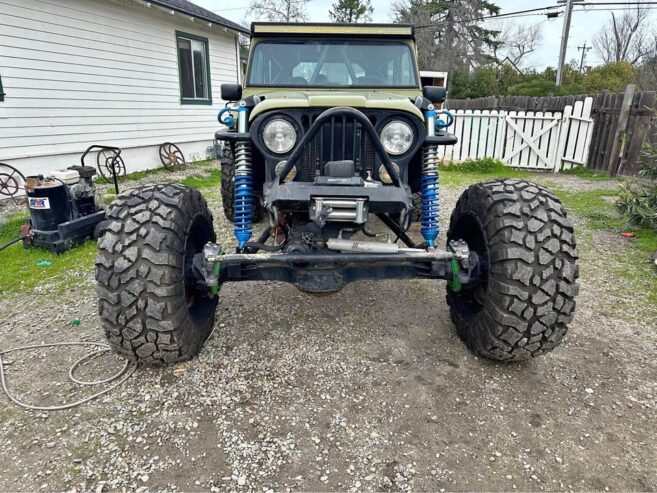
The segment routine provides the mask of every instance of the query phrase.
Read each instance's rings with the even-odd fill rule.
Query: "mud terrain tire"
[[[530,182],[506,179],[472,185],[460,197],[451,216],[448,239],[464,239],[483,259],[484,273],[482,281],[478,286],[453,292],[448,284],[447,301],[459,336],[475,354],[493,360],[524,360],[549,352],[561,343],[574,314],[578,273],[576,243],[573,228],[559,200],[545,189]]]
[[[130,360],[155,365],[160,365],[189,359],[197,354],[212,331],[217,300],[197,291],[189,275],[194,254],[200,252],[206,242],[216,240],[212,225],[213,219],[199,191],[176,184],[145,185],[123,193],[109,206],[98,243],[99,251],[96,260],[96,275],[101,323],[108,341],[114,351]]]
[[[234,222],[234,175],[235,169],[233,145],[227,142],[224,146],[221,161],[221,191],[224,214],[230,222]],[[253,200],[254,206],[253,215],[252,219],[254,223],[260,222],[263,215],[262,207],[256,195]]]
[[[416,192],[412,194],[412,207],[413,205],[412,214],[412,222],[421,222],[421,218],[422,210],[421,211],[422,203],[422,196],[421,192]]]

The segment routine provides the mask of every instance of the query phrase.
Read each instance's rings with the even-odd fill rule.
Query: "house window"
[[[209,59],[208,40],[205,38],[177,31],[176,32],[176,38],[178,57],[181,100],[181,104],[212,104]]]

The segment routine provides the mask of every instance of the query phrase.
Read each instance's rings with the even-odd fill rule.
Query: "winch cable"
[[[4,351],[0,351],[0,381],[4,392],[10,400],[19,406],[26,409],[40,411],[56,411],[70,409],[90,401],[108,393],[127,381],[137,369],[137,364],[127,360],[121,370],[108,378],[92,381],[85,381],[80,379],[75,376],[76,369],[84,362],[111,351],[111,349],[106,343],[90,342],[61,342],[56,343],[31,345],[13,348]],[[91,386],[109,383],[113,383],[111,386],[90,396],[70,403],[56,406],[40,406],[28,404],[20,400],[11,393],[6,382],[5,371],[5,363],[3,359],[3,355],[19,351],[57,347],[72,347],[70,346],[96,347],[100,348],[83,356],[74,362],[70,367],[68,371],[69,380],[78,385],[83,386]]]
[[[1,246],[0,247],[0,251],[1,251],[7,248],[12,245],[17,243],[29,237],[29,235],[24,235],[7,243]]]

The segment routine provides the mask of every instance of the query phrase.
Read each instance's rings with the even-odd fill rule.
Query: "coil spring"
[[[250,143],[246,142],[238,142],[235,147],[234,201],[234,233],[238,243],[238,248],[241,250],[251,237],[252,233],[253,195],[252,189],[253,185],[251,169],[251,152]]]
[[[421,233],[430,248],[434,248],[435,241],[439,234],[439,215],[440,211],[439,202],[439,180],[437,164],[437,146],[428,146],[423,150],[422,173],[422,177],[421,181],[422,189],[421,220]]]

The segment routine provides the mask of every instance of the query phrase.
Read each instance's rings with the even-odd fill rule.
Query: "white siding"
[[[159,9],[129,0],[0,0],[0,73],[6,97],[0,104],[0,160],[18,166],[27,174],[56,169],[47,163],[72,162],[91,144],[104,144],[122,147],[129,170],[145,169],[159,164],[156,145],[166,141],[182,143],[197,155],[210,144],[218,127],[216,116],[223,104],[220,98],[220,84],[238,79],[237,53],[234,34],[217,25],[207,26],[207,22],[193,21],[181,14],[171,15]],[[213,105],[181,105],[175,30],[208,38]]]
[[[26,158],[11,161],[11,164],[24,171],[25,174],[44,173],[50,171],[66,168],[73,165],[79,165],[82,152],[71,154],[61,154]],[[126,164],[128,171],[137,171],[161,166],[158,155],[159,145],[127,148],[122,148],[121,156]],[[208,156],[208,146],[213,143],[209,141],[195,141],[178,144],[188,161],[204,159]],[[91,152],[85,160],[85,164],[96,167],[96,154]],[[142,167],[138,163],[143,163]]]

